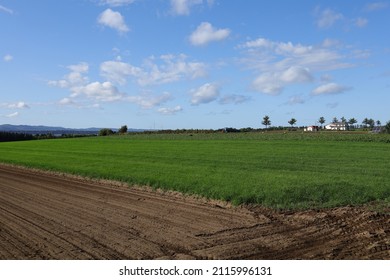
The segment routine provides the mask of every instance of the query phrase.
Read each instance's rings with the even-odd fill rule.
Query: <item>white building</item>
[[[325,129],[330,130],[338,130],[345,131],[349,129],[349,127],[347,123],[343,122],[337,122],[335,123],[331,123],[325,126]]]
[[[304,130],[305,131],[313,132],[314,131],[319,131],[319,127],[317,126],[307,126],[309,127],[305,127]]]

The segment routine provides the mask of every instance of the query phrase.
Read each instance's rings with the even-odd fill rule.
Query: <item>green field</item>
[[[257,133],[215,134],[164,134],[112,136],[0,143],[0,161],[97,178],[103,178],[123,181],[131,184],[146,185],[167,190],[172,190],[230,201],[235,204],[246,203],[256,203],[275,208],[296,208],[331,207],[347,205],[359,205],[374,201],[390,205],[390,137],[385,135],[320,133],[307,134],[297,133]]]

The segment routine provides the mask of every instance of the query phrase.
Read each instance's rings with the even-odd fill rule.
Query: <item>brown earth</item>
[[[100,182],[74,177],[3,165],[0,165],[0,259],[385,259],[390,260],[390,214],[372,212],[366,207],[347,207],[325,210],[315,210],[282,212],[255,206],[233,207],[225,203],[193,198],[177,194],[152,191],[145,188],[131,188],[110,182]]]

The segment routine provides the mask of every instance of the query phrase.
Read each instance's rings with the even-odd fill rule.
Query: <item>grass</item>
[[[230,201],[235,204],[248,203],[256,203],[275,208],[317,208],[350,205],[361,205],[369,202],[378,201],[386,205],[390,205],[390,140],[389,136],[375,135],[336,134],[266,133],[242,133],[238,134],[164,134],[115,136],[0,143],[0,161],[51,170],[59,171],[96,178],[103,178],[123,181],[131,184],[146,185],[167,190],[174,190],[190,194],[196,194],[210,198]]]

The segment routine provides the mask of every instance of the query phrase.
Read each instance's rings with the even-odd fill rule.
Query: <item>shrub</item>
[[[114,134],[114,133],[111,129],[105,128],[103,130],[102,128],[99,132],[99,136],[106,136]]]

